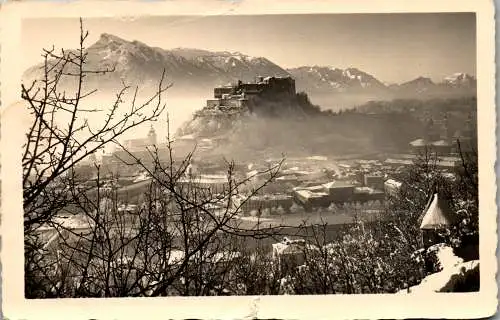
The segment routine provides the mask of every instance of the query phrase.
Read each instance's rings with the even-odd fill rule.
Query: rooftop
[[[265,195],[254,195],[249,199],[254,200],[282,200],[291,199],[292,197],[291,195],[283,194],[267,194]]]
[[[349,182],[336,180],[337,181],[334,181],[323,184],[323,187],[327,189],[340,188],[345,188],[354,187],[354,185],[350,183]]]
[[[389,179],[384,182],[388,185],[391,185],[397,187],[401,187],[402,185],[402,183],[393,179]]]
[[[299,196],[305,198],[303,199],[320,198],[327,196],[328,196],[328,194],[323,192],[316,192],[308,190],[295,190],[295,191]]]
[[[425,140],[423,139],[417,139],[411,142],[410,143],[411,146],[415,147],[419,147],[426,146],[427,144]]]
[[[384,192],[382,191],[376,190],[372,188],[368,187],[357,187],[354,189],[354,193],[359,194],[380,194]]]
[[[456,215],[452,212],[448,204],[445,199],[439,196],[438,193],[435,193],[430,200],[428,204],[424,210],[423,215],[422,221],[420,227],[421,230],[434,230],[442,228],[443,226],[447,226],[451,225],[455,223],[457,219]]]
[[[452,145],[448,142],[444,140],[440,140],[432,142],[432,145],[435,146],[450,146]]]

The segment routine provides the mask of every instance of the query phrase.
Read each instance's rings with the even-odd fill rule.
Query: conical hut
[[[424,248],[443,241],[442,237],[440,234],[441,232],[457,223],[458,219],[454,212],[451,209],[446,199],[435,192],[430,198],[422,214],[420,221],[420,229],[422,233],[422,237]]]

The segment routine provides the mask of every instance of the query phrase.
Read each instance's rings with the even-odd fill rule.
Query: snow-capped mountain
[[[446,77],[440,82],[434,82],[430,78],[421,76],[409,81],[398,84],[387,84],[381,81],[372,75],[356,68],[341,69],[333,67],[321,66],[304,66],[287,70],[296,80],[298,89],[310,92],[312,97],[316,95],[334,94],[337,99],[342,98],[363,95],[372,99],[415,98],[429,98],[462,95],[475,95],[476,81],[474,77],[464,73],[456,73]]]
[[[426,77],[419,77],[415,79],[401,84],[396,88],[396,90],[401,91],[405,91],[423,94],[428,93],[435,89],[436,85],[430,78]]]
[[[216,86],[242,81],[253,81],[258,76],[291,76],[295,78],[297,90],[309,93],[313,102],[321,105],[325,102],[340,104],[344,107],[370,100],[384,100],[396,98],[420,98],[441,97],[461,95],[475,95],[476,78],[464,73],[458,73],[445,77],[442,82],[436,83],[428,78],[420,77],[404,83],[387,85],[372,75],[356,68],[343,69],[327,66],[307,66],[285,69],[263,57],[254,57],[238,52],[222,51],[214,52],[205,50],[188,48],[179,48],[168,50],[150,46],[138,41],[129,41],[113,35],[104,33],[99,39],[86,50],[88,57],[86,68],[92,70],[101,70],[107,67],[114,67],[114,72],[104,74],[89,74],[86,80],[89,87],[94,88],[115,90],[124,82],[131,85],[139,85],[142,89],[156,88],[162,72],[166,71],[167,81],[175,86],[169,92],[201,92],[204,97]],[[24,80],[41,79],[43,69],[38,65],[26,70]]]
[[[397,97],[408,98],[406,97],[415,98],[423,97],[425,98],[444,97],[448,97],[466,95],[474,95],[476,88],[476,79],[468,74],[462,73],[458,73],[445,77],[442,81],[437,83],[432,81],[429,77],[420,77],[393,87],[391,89]]]
[[[237,52],[212,52],[204,50],[184,48],[169,50],[149,46],[138,41],[128,41],[113,35],[104,33],[100,36],[99,40],[87,49],[88,58],[87,69],[101,70],[107,67],[114,67],[114,72],[104,75],[89,76],[90,85],[102,87],[116,87],[120,85],[122,80],[131,84],[138,84],[142,86],[153,86],[157,84],[163,70],[165,69],[168,81],[173,83],[175,88],[189,89],[202,87],[209,88],[219,85],[224,85],[238,80],[253,81],[257,75],[264,76],[284,76],[289,75],[286,71],[264,57],[253,57]],[[36,66],[26,70],[25,79],[32,79],[41,76],[40,66]]]
[[[386,86],[380,81],[371,75],[358,69],[354,68],[341,69],[333,67],[317,66],[304,66],[286,70],[297,80],[297,86],[305,90],[314,91],[325,91],[325,90],[342,93],[343,92],[378,91],[381,89],[386,89]]]
[[[444,78],[443,84],[453,87],[458,87],[475,88],[477,84],[476,78],[472,76],[465,73],[455,73],[452,75],[448,76]]]

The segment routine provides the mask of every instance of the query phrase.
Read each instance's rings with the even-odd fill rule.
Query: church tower
[[[148,133],[148,145],[156,145],[157,143],[157,136],[155,131],[152,125],[151,125],[150,129]]]
[[[441,128],[440,136],[441,140],[443,140],[448,143],[450,143],[451,137],[450,138],[449,126],[449,122],[448,113],[446,112],[443,113]]]
[[[431,142],[439,140],[440,136],[439,128],[435,128],[437,127],[435,123],[434,122],[432,115],[428,112],[426,112],[425,117],[425,139],[426,143],[431,143]]]
[[[463,146],[462,150],[467,152],[470,151],[477,150],[477,128],[475,116],[472,111],[470,112],[464,125],[463,136],[462,134],[461,141],[463,142]]]
[[[467,119],[464,126],[464,131],[463,136],[467,137],[467,138],[471,139],[475,136],[474,119],[472,112],[469,112]]]

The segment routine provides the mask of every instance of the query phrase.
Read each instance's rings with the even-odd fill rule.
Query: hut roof
[[[435,193],[430,200],[424,210],[423,215],[421,222],[420,229],[423,230],[434,230],[442,228],[444,226],[448,226],[453,224],[457,221],[457,217],[451,210],[445,199],[437,194],[439,193]]]

